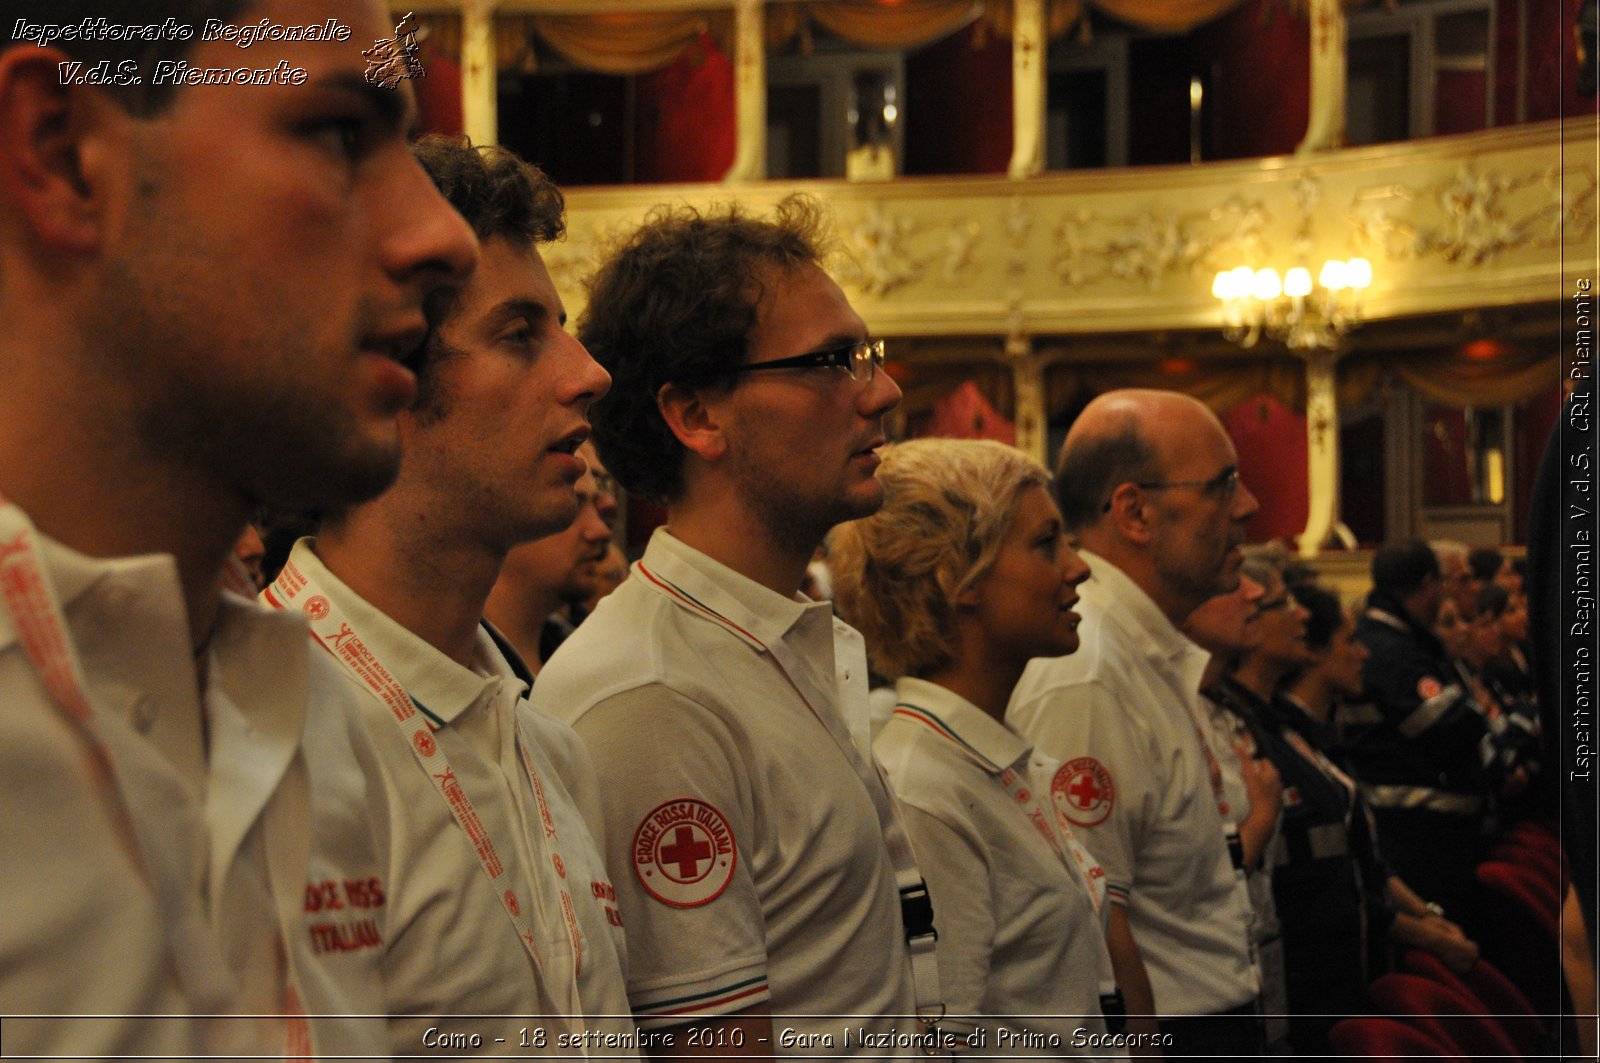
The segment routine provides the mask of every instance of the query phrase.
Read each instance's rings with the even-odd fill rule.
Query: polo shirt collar
[[[1029,743],[969,701],[940,685],[916,678],[902,677],[894,685],[898,701],[919,710],[931,718],[962,745],[979,755],[990,774],[996,775],[1026,759],[1033,749]]]
[[[1098,605],[1103,622],[1119,626],[1128,634],[1131,644],[1142,647],[1147,658],[1164,664],[1167,669],[1180,675],[1188,690],[1196,694],[1209,656],[1168,619],[1148,594],[1117,566],[1089,550],[1080,549],[1079,553],[1091,567],[1091,577],[1080,587],[1080,596]]]
[[[797,593],[792,599],[775,592],[677,539],[665,527],[655,530],[640,563],[655,585],[666,583],[668,593],[675,591],[695,604],[714,612],[733,625],[734,633],[754,645],[763,644],[769,647],[785,638],[803,622],[808,627],[822,622],[832,637],[832,609],[830,603],[810,601]]]
[[[296,543],[290,559],[309,580],[337,605],[362,641],[414,700],[447,725],[475,704],[507,685],[523,686],[481,625],[476,630],[474,660],[483,672],[463,666],[366,601],[328,569],[314,553],[315,539],[305,538]]]

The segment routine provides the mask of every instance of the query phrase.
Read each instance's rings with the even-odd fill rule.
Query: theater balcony
[[[658,204],[740,202],[759,210],[798,190],[822,201],[834,222],[832,271],[876,335],[889,339],[891,370],[906,392],[895,433],[996,437],[1047,460],[1084,402],[1110,386],[1165,386],[1197,395],[1219,413],[1240,450],[1242,472],[1264,504],[1250,537],[1288,540],[1310,557],[1413,534],[1487,544],[1523,543],[1533,472],[1575,366],[1591,368],[1599,238],[1593,0],[813,0],[417,0],[394,9],[418,12],[427,77],[416,82],[426,127],[507,145],[546,168],[568,192],[569,236],[544,252],[572,315],[582,314],[584,283],[611,243]]]

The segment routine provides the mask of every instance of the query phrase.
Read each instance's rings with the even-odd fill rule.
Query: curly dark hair
[[[595,442],[606,468],[631,493],[666,504],[681,496],[684,449],[663,420],[656,402],[661,388],[670,382],[710,388],[725,384],[729,370],[746,361],[749,339],[767,283],[780,283],[784,274],[807,264],[820,264],[823,254],[821,211],[811,199],[794,194],[779,202],[771,219],[753,217],[733,203],[703,213],[690,207],[658,207],[594,275],[577,337],[614,379],[610,392],[590,409]]]
[[[465,136],[426,135],[415,142],[413,152],[447,201],[470,224],[481,241],[498,236],[522,244],[549,243],[565,234],[564,196],[547,175],[512,152],[498,146],[476,146]]]
[[[414,155],[451,206],[467,221],[482,242],[499,237],[523,248],[560,239],[565,230],[564,196],[547,175],[509,150],[494,146],[476,146],[465,136],[428,135],[413,144]],[[448,401],[433,370],[445,360],[462,353],[441,341],[439,329],[451,317],[459,302],[460,288],[444,287],[431,294],[425,308],[430,331],[417,365],[418,393],[412,409],[426,417],[442,417]]]

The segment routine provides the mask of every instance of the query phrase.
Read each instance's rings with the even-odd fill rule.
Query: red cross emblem
[[[707,870],[713,851],[711,844],[703,838],[703,831],[696,827],[680,824],[674,831],[674,841],[669,845],[661,845],[658,850],[658,861],[666,872],[678,881],[685,882],[696,881],[705,875],[704,864]],[[672,874],[675,866],[676,874]]]
[[[693,907],[708,903],[722,893],[731,879],[737,856],[733,834],[726,817],[715,807],[698,799],[682,798],[659,805],[648,813],[633,836],[632,861],[638,881],[653,898],[674,907]]]
[[[324,596],[315,595],[306,601],[304,609],[307,616],[313,621],[319,621],[325,618],[330,610],[330,604]]]
[[[1094,757],[1080,757],[1063,764],[1054,774],[1051,784],[1052,799],[1058,810],[1075,826],[1092,827],[1104,821],[1113,807],[1115,792],[1110,774]]]

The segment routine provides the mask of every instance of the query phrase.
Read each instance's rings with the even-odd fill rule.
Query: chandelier
[[[1314,286],[1309,269],[1296,265],[1281,276],[1274,267],[1256,269],[1243,265],[1216,273],[1211,293],[1222,303],[1224,337],[1244,348],[1254,347],[1264,334],[1294,350],[1336,350],[1347,332],[1361,322],[1361,294],[1372,282],[1372,266],[1366,258],[1324,261]]]

